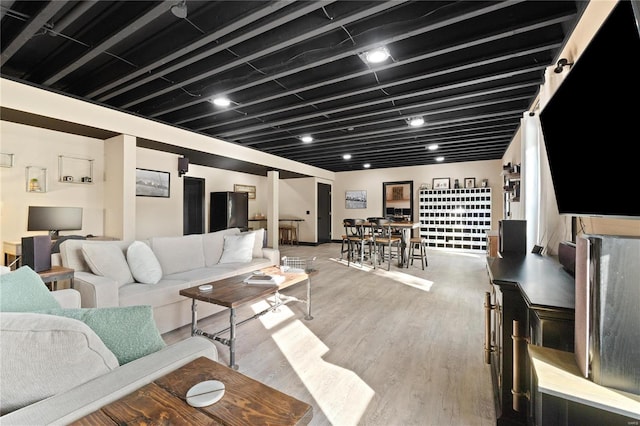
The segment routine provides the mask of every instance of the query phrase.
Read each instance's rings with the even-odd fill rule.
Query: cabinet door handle
[[[512,387],[511,392],[513,396],[512,401],[513,410],[517,412],[521,412],[520,401],[521,397],[528,399],[530,398],[530,394],[528,390],[522,390],[523,387],[521,383],[521,371],[520,367],[522,356],[522,342],[528,342],[528,339],[520,334],[519,320],[513,320],[512,327],[513,355],[512,372]]]
[[[497,306],[491,303],[491,296],[489,292],[485,292],[484,304],[485,318],[485,328],[484,351],[484,360],[486,364],[491,364],[491,352],[495,352],[495,347],[491,341],[491,313]]]

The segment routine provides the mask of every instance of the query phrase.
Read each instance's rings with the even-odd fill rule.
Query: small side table
[[[58,281],[68,279],[70,280],[70,287],[73,288],[74,269],[64,267],[60,266],[52,266],[51,269],[38,272],[44,283],[46,284],[51,283],[51,291],[56,290],[57,284]]]
[[[21,251],[21,242],[13,242],[3,241],[4,261],[4,265],[8,266],[13,263],[11,269],[14,270],[20,267],[21,263],[20,258],[22,254]]]

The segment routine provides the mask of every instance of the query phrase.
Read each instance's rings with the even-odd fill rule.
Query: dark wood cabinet
[[[488,340],[485,344],[490,353],[485,359],[490,361],[496,405],[497,425],[519,425],[536,424],[537,410],[543,409],[537,406],[535,379],[527,353],[527,343],[573,352],[574,334],[574,288],[573,279],[553,258],[532,254],[523,254],[497,258],[486,258],[490,282],[490,291],[485,305],[490,311],[487,316]]]

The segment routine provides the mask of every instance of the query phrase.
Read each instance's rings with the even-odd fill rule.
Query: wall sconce
[[[568,61],[566,58],[562,58],[558,60],[558,61],[555,68],[554,69],[554,73],[561,73],[563,70],[565,66],[571,66],[574,64],[569,62]]]

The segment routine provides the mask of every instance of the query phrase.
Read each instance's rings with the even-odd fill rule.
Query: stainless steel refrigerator
[[[219,231],[220,230],[237,227],[244,231],[248,229],[248,192],[210,192],[210,211],[209,232]]]
[[[640,237],[634,237],[603,235],[582,235],[577,239],[576,262],[575,339],[575,354],[578,365],[584,376],[600,385],[640,395]]]

